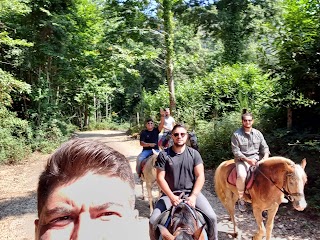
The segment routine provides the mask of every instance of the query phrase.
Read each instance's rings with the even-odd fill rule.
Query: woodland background
[[[306,191],[310,214],[320,213],[320,123],[320,4],[318,0],[183,0],[0,0],[0,163],[5,164],[15,164],[35,151],[50,152],[78,130],[103,129],[123,129],[132,134],[137,133],[144,127],[143,121],[149,116],[159,121],[159,108],[170,107],[176,121],[185,123],[197,133],[201,153],[207,168],[214,168],[223,160],[232,158],[230,139],[232,132],[240,126],[242,109],[249,109],[255,116],[255,127],[262,131],[271,149],[272,155],[288,157],[298,163],[306,156],[308,180]]]

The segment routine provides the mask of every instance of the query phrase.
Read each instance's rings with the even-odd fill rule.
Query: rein
[[[180,193],[179,198],[183,200],[183,201],[176,206],[177,207],[172,206],[171,217],[171,227],[173,225],[173,221],[172,220],[175,218],[173,218],[175,211],[175,210],[179,205],[184,204],[192,214],[197,224],[198,220],[198,217],[194,208],[190,206],[186,203],[185,202],[185,192],[181,192],[181,195]],[[189,235],[193,234],[190,228],[179,228],[175,230],[188,233]]]
[[[290,193],[289,189],[288,184],[287,178],[294,175],[292,174],[294,173],[288,173],[287,172],[285,181],[284,185],[286,185],[287,190],[284,188],[282,189],[277,186],[274,181],[265,175],[259,168],[260,167],[255,168],[267,179],[279,190],[287,197],[289,201],[293,202],[295,200],[291,197],[294,196],[304,196],[304,194],[302,193]]]

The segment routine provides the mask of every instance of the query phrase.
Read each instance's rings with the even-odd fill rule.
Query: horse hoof
[[[230,235],[234,238],[237,238],[238,237],[238,233],[234,233]]]

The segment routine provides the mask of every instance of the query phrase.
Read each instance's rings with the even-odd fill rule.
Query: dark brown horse
[[[304,195],[304,186],[307,180],[307,176],[304,170],[307,161],[304,158],[299,166],[289,159],[281,157],[272,157],[261,161],[260,160],[254,182],[251,188],[245,196],[245,200],[252,203],[253,213],[259,229],[253,238],[255,240],[261,240],[264,235],[266,236],[266,240],[270,240],[274,222],[274,218],[285,193],[290,201],[292,201],[294,208],[299,211],[303,211],[307,205]],[[238,199],[238,192],[235,186],[230,184],[227,180],[228,176],[235,165],[234,160],[229,160],[221,163],[215,172],[214,180],[215,182],[215,190],[220,200],[228,212],[233,223],[234,227],[233,237],[237,238],[237,229],[235,219],[235,204]],[[268,215],[265,228],[262,217],[262,211],[268,210]]]
[[[188,205],[184,202],[181,202],[177,207],[173,207],[171,217],[171,222],[167,229],[164,225],[158,225],[163,240],[204,240],[205,238],[204,229],[205,225],[199,226],[200,224],[196,210]]]

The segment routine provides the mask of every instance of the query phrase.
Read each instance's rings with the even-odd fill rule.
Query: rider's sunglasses
[[[174,137],[178,137],[180,134],[182,138],[183,137],[187,134],[185,133],[174,133],[173,135]]]
[[[244,122],[251,122],[253,120],[251,119],[243,119]]]

